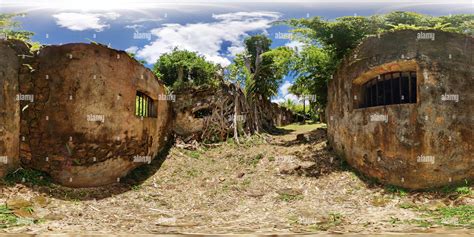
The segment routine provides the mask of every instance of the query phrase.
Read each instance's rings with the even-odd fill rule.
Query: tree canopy
[[[412,12],[395,11],[384,15],[362,16],[346,16],[338,18],[332,21],[325,20],[320,17],[297,19],[292,19],[286,22],[293,27],[297,39],[305,43],[307,45],[296,55],[293,70],[296,76],[295,83],[289,90],[296,94],[309,94],[316,95],[317,99],[317,104],[324,108],[326,104],[327,88],[327,83],[336,69],[338,64],[346,54],[354,48],[366,37],[372,35],[380,34],[387,31],[392,31],[404,29],[415,29],[424,30],[433,29],[468,34],[474,34],[474,14],[465,14],[435,17]]]
[[[246,51],[240,54],[235,57],[234,61],[228,68],[227,78],[243,87],[246,94],[250,97],[257,95],[269,98],[277,94],[280,85],[284,77],[289,71],[289,66],[294,52],[288,47],[279,47],[274,49],[270,49],[271,39],[264,35],[255,35],[245,39]]]
[[[180,50],[176,48],[172,52],[161,55],[157,62],[154,64],[153,69],[154,73],[169,87],[173,89],[181,89],[190,86],[210,85],[211,86],[216,85],[219,81],[219,66],[207,61],[203,56],[196,54],[198,53],[185,50]]]

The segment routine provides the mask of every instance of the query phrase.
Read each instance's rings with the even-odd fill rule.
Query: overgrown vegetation
[[[258,96],[262,96],[266,98],[276,95],[283,78],[289,71],[289,64],[294,52],[289,47],[279,47],[272,49],[269,48],[273,41],[265,35],[255,35],[245,39],[245,51],[236,56],[233,63],[228,68],[227,79],[239,85],[244,91],[247,97],[252,98]]]
[[[425,206],[419,206],[412,204],[404,204],[399,206],[402,208],[415,210],[421,213],[421,218],[412,220],[406,221],[411,224],[415,224],[421,227],[430,227],[436,225],[440,226],[444,226],[463,227],[474,228],[474,206],[470,205],[448,206],[441,206],[435,209],[431,209]]]
[[[19,218],[14,214],[12,213],[14,212],[5,205],[0,205],[0,228],[6,228],[18,225],[18,220]]]
[[[337,18],[333,21],[322,19],[321,17],[294,19],[285,22],[294,28],[295,38],[300,41],[305,43],[305,46],[299,49],[293,60],[291,71],[296,77],[295,82],[289,90],[300,97],[310,95],[313,97],[309,101],[311,113],[317,113],[325,109],[327,101],[327,84],[336,69],[338,64],[347,53],[354,48],[366,37],[386,32],[407,29],[426,30],[433,29],[468,34],[472,34],[474,30],[474,14],[465,14],[435,17],[412,12],[395,11],[384,15],[362,16],[348,16]]]
[[[0,33],[10,39],[15,39],[25,41],[29,41],[34,34],[33,32],[23,30],[19,21],[14,20],[15,17],[22,17],[26,15],[24,14],[0,14]]]
[[[37,51],[41,48],[41,44],[38,42],[32,41],[31,38],[34,34],[33,32],[27,31],[23,29],[20,22],[14,19],[14,18],[27,16],[25,14],[0,14],[0,36],[8,39],[12,39],[24,41],[30,49],[30,53],[33,53]],[[29,69],[34,72],[34,70]]]
[[[44,186],[48,186],[51,185],[51,177],[47,174],[37,170],[20,168],[15,171],[8,174],[6,176],[3,181],[8,185],[13,185],[16,183],[28,183],[34,185]]]
[[[208,61],[202,56],[197,53],[186,50],[182,50],[175,48],[172,52],[163,54],[160,57],[153,67],[154,72],[165,84],[165,85],[174,90],[177,90],[185,88],[204,85],[209,86],[217,86],[222,79],[220,75],[221,67]]]

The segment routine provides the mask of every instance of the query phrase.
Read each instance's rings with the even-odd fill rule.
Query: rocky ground
[[[326,143],[325,131],[321,125],[293,125],[285,127],[276,134],[256,136],[243,140],[238,145],[234,140],[208,147],[200,146],[196,151],[175,147],[171,148],[164,159],[157,160],[151,165],[136,171],[122,182],[107,187],[84,189],[71,189],[52,184],[35,172],[20,170],[0,190],[0,222],[1,232],[10,233],[168,233],[303,233],[311,232],[326,233],[379,233],[386,232],[419,233],[417,232],[474,234],[474,198],[471,187],[446,188],[427,192],[408,192],[399,188],[379,185],[358,175],[332,154]]]

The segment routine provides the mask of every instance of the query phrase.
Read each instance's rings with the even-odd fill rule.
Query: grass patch
[[[443,187],[438,190],[431,190],[434,191],[439,191],[444,194],[450,194],[455,193],[459,195],[473,195],[472,188],[471,186],[470,188],[468,181],[466,180],[464,184],[460,186],[458,185],[452,185]]]
[[[294,194],[281,193],[280,195],[279,193],[278,199],[281,201],[287,202],[291,202],[299,200],[301,200],[303,199],[303,195],[299,194],[294,195]]]
[[[250,159],[244,156],[239,157],[239,163],[242,164],[251,166],[256,167],[259,162],[263,159],[264,155],[261,153],[260,153],[256,155],[250,158]]]
[[[4,179],[5,183],[10,186],[11,186],[17,183],[29,183],[34,185],[43,186],[50,186],[52,182],[50,176],[47,174],[40,171],[35,170],[31,169],[25,169],[21,168],[17,170],[8,174],[7,175]]]
[[[13,214],[13,211],[9,209],[6,205],[0,205],[0,228],[6,228],[19,225],[18,224],[18,220],[19,218]]]
[[[424,207],[419,207],[415,205],[408,205],[405,207],[400,206],[400,207],[413,209],[422,212],[422,219],[413,220],[409,220],[408,223],[417,225],[421,227],[429,227],[435,225],[457,227],[463,227],[474,228],[474,206],[470,205],[463,205],[451,207],[441,207],[434,210],[429,210]]]
[[[188,153],[187,151],[187,155],[192,158],[197,159],[199,159],[201,155],[200,152],[196,151],[189,151]]]
[[[451,225],[457,226],[457,225],[474,227],[474,206],[470,205],[461,205],[454,207],[443,207],[436,210],[430,213],[438,224]]]
[[[300,132],[308,132],[314,130],[318,128],[327,128],[327,125],[324,123],[310,123],[304,124],[294,123],[286,126],[280,127],[278,127],[278,128],[290,130],[294,130]]]
[[[387,185],[389,186],[385,186],[385,190],[389,193],[402,197],[404,197],[408,195],[408,191],[406,189],[399,187],[391,185]]]
[[[13,210],[9,208],[5,205],[0,205],[0,229],[8,228],[18,226],[34,224],[44,221],[31,218],[27,218],[19,217],[15,215]],[[32,207],[23,207],[22,210],[29,213],[33,213],[34,211]]]

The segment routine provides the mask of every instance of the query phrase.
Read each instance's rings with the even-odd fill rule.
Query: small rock
[[[244,172],[240,172],[237,174],[237,178],[241,178],[246,174]]]

